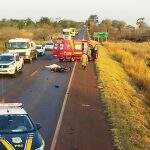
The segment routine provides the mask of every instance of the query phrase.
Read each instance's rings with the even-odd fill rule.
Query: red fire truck
[[[69,40],[65,38],[60,38],[56,39],[54,43],[53,54],[54,57],[58,58],[58,59],[63,61],[64,60],[68,60],[72,61],[76,60],[80,60],[80,59],[82,55],[83,50],[86,45],[88,45],[88,41],[74,40]]]

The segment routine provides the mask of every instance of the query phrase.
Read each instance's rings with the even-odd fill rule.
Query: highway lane
[[[84,40],[89,40],[90,38],[88,32],[87,27],[83,26],[83,28],[82,26],[79,32],[75,37],[75,39]]]
[[[5,102],[22,102],[24,106],[24,107],[31,116],[33,119],[35,123],[41,123],[42,127],[41,131],[42,135],[43,136],[46,143],[46,149],[44,150],[49,150],[52,139],[54,133],[58,118],[62,105],[64,97],[70,77],[71,71],[70,72],[62,73],[53,73],[48,70],[43,66],[55,63],[60,64],[57,59],[53,59],[48,53],[44,56],[39,58],[37,61],[30,64],[25,64],[24,69],[22,74],[18,74],[17,78],[12,78],[8,76],[5,77],[1,76],[0,79],[0,96],[2,101]],[[73,67],[73,63],[67,62],[69,63],[61,63],[61,65]]]

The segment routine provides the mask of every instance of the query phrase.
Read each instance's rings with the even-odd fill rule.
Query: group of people
[[[81,57],[82,67],[85,69],[86,68],[89,61],[95,61],[93,60],[97,59],[98,55],[98,49],[97,51],[96,46],[94,47],[90,44],[85,45],[83,42],[82,49],[83,53]]]

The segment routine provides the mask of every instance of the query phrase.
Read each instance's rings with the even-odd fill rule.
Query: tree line
[[[41,17],[39,20],[35,21],[29,18],[25,19],[1,19],[0,22],[0,40],[6,40],[10,38],[12,38],[16,36],[28,37],[29,34],[34,40],[47,40],[52,37],[56,35],[56,36],[60,34],[61,33],[63,28],[71,28],[69,27],[78,28],[81,24],[81,22],[73,21],[74,20],[61,19],[55,20],[51,18],[47,17]],[[6,30],[7,27],[7,32]],[[26,35],[25,33],[26,31]]]
[[[86,22],[87,27],[88,26],[90,34],[93,35],[94,32],[108,32],[109,34],[109,40],[124,40],[139,41],[143,41],[150,40],[150,28],[145,22],[145,18],[138,18],[136,23],[135,21],[135,26],[130,25],[125,22],[126,21],[116,20],[106,19],[99,22],[98,16],[96,15],[90,15]]]

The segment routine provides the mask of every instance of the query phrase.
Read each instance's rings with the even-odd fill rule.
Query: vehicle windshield
[[[54,49],[61,50],[65,49],[64,48],[64,44],[60,44],[56,43],[54,46]]]
[[[36,49],[42,49],[42,46],[37,46]]]
[[[70,35],[70,32],[63,32],[63,35]]]
[[[46,43],[46,45],[53,45],[53,43]]]
[[[34,127],[32,123],[27,115],[0,115],[0,133],[17,133],[26,132],[30,132],[34,130]]]
[[[8,44],[8,49],[25,49],[29,48],[29,43],[27,42],[12,42]]]
[[[0,56],[0,62],[7,61],[13,61],[14,59],[14,57],[12,56]]]

